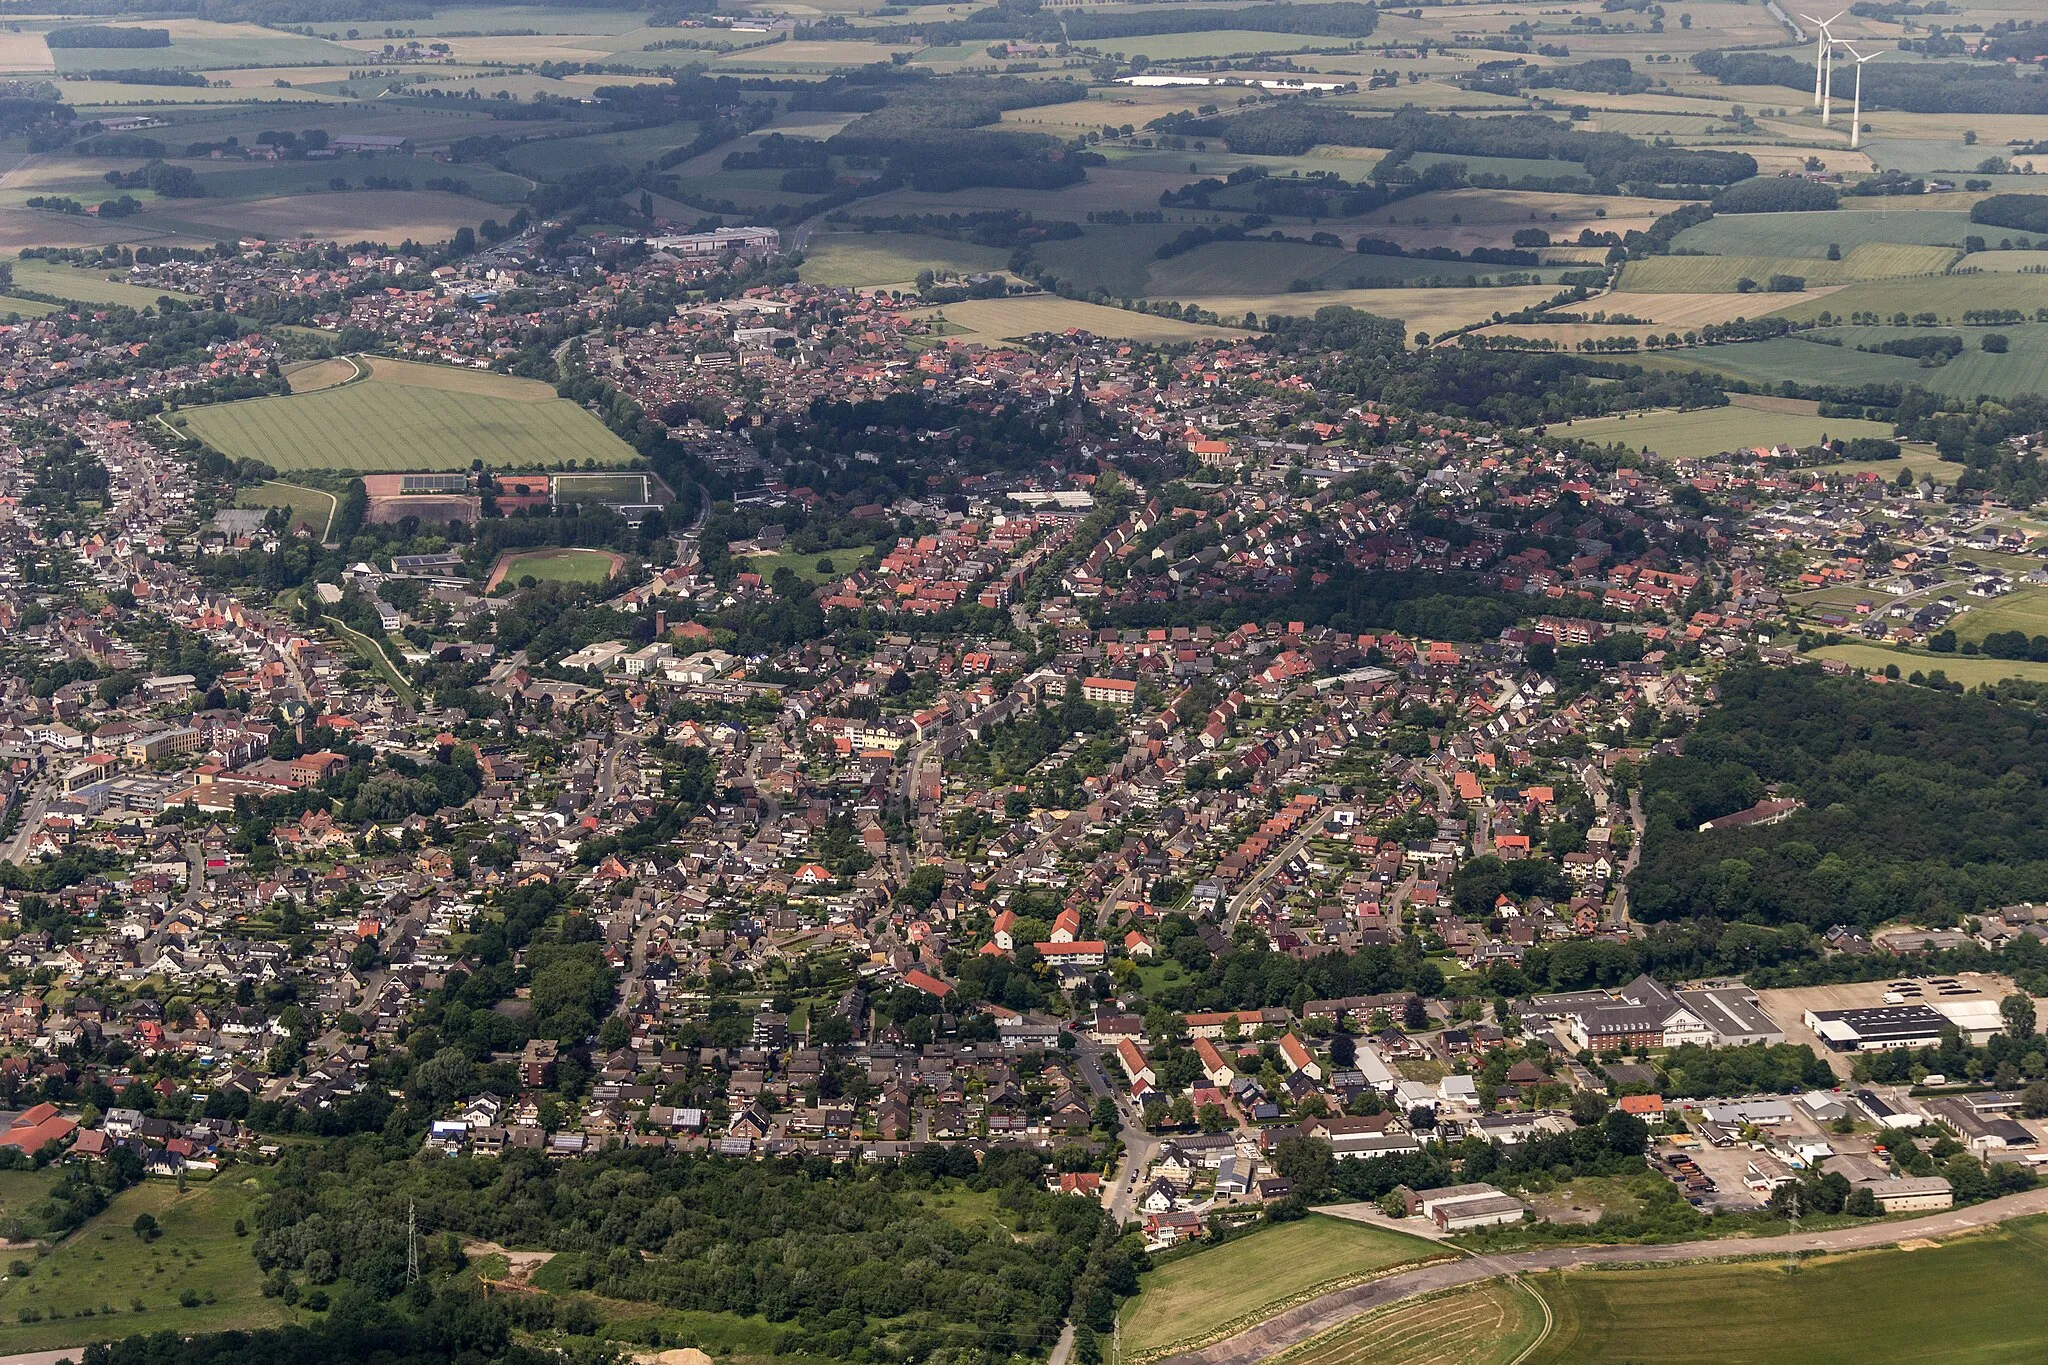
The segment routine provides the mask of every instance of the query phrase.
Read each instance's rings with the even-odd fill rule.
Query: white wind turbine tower
[[[1838,11],[1836,15],[1824,20],[1803,14],[1799,17],[1815,25],[1819,33],[1816,55],[1814,106],[1825,109],[1825,90],[1831,75],[1831,46],[1833,41],[1829,27],[1847,11]],[[1824,112],[1823,123],[1827,119]]]
[[[1859,55],[1852,46],[1846,42],[1840,43],[1849,53],[1856,65],[1856,77],[1850,146],[1851,150],[1857,148],[1860,141],[1861,122],[1860,115],[1860,102],[1863,67],[1869,61],[1881,54],[1877,51],[1867,55]]]

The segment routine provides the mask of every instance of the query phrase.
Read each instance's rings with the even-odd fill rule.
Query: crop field
[[[1989,634],[2017,630],[2031,637],[2048,633],[2048,587],[2020,587],[2008,595],[1990,599],[1960,598],[1969,603],[1971,609],[1956,618],[1954,624],[1959,640],[1980,641]]]
[[[2013,679],[2048,683],[2048,663],[1998,660],[1982,655],[1940,654],[1902,650],[1874,644],[1845,643],[1816,648],[1809,657],[1838,659],[1866,672],[1880,672],[1888,665],[1896,665],[1906,677],[1916,670],[1928,674],[1940,669],[1952,682],[1959,682],[1967,687]]]
[[[138,309],[153,306],[158,298],[166,295],[184,301],[190,301],[191,296],[172,291],[146,288],[107,278],[104,273],[36,260],[14,262],[13,277],[15,287],[87,304],[124,306]]]
[[[1797,321],[1813,319],[1824,311],[1841,318],[1860,312],[1873,312],[1887,317],[1895,313],[1937,313],[1949,326],[1960,326],[1963,313],[1975,309],[2022,309],[2031,317],[2035,310],[2048,306],[2048,275],[2021,275],[1987,272],[1854,283],[1830,298],[1799,298],[1782,310],[1787,318]],[[1965,258],[1974,268],[1983,254]],[[2013,255],[2048,256],[2048,253],[2009,253]]]
[[[2027,324],[2004,329],[1971,328],[1960,331],[1966,350],[1946,365],[1926,368],[1913,359],[1854,350],[1858,341],[1929,334],[1920,329],[1874,328],[1831,328],[1816,335],[1842,340],[1841,346],[1823,345],[1794,336],[1759,342],[1698,347],[1665,354],[1655,360],[1654,368],[1694,367],[1759,382],[1795,381],[1819,384],[1859,384],[1867,382],[1912,383],[1936,392],[1970,399],[1982,395],[2000,397],[2048,391],[2048,324]],[[1991,355],[1979,349],[1980,336],[1986,331],[2000,331],[2009,338],[2009,352]]]
[[[1673,241],[1674,249],[1724,255],[1825,257],[1830,245],[1838,245],[1846,253],[1857,247],[1878,243],[1962,247],[1966,235],[1985,233],[1985,229],[1970,225],[1967,212],[1844,210],[1829,212],[1723,214],[1679,234]]]
[[[1312,292],[1207,296],[1191,300],[1223,317],[1240,318],[1248,311],[1263,319],[1273,316],[1311,316],[1322,307],[1335,304],[1353,307],[1373,314],[1401,319],[1410,333],[1425,332],[1435,335],[1448,329],[1487,319],[1497,312],[1511,312],[1548,299],[1557,292],[1553,286],[1533,285],[1472,288],[1406,288],[1317,290]]]
[[[1617,443],[1672,459],[1696,459],[1743,448],[1783,444],[1805,447],[1824,439],[1848,439],[1861,436],[1890,439],[1893,433],[1889,424],[1858,420],[1766,411],[1733,406],[1684,411],[1666,410],[1556,424],[1551,431],[1603,444]],[[1896,465],[1872,465],[1886,474],[1895,473]]]
[[[2028,1220],[1940,1246],[1908,1251],[1888,1250],[1807,1261],[1793,1277],[1779,1263],[1707,1265],[1679,1269],[1590,1271],[1545,1275],[1532,1280],[1556,1314],[1555,1328],[1529,1359],[1538,1363],[1623,1359],[1657,1365],[1742,1361],[1752,1365],[1844,1365],[1878,1360],[1966,1365],[2031,1358],[2048,1328],[2048,1304],[2030,1289],[2048,1269],[2048,1244],[2039,1220]]]
[[[405,239],[444,241],[460,226],[475,226],[487,217],[504,218],[505,210],[475,199],[444,192],[358,190],[353,192],[275,197],[240,203],[199,200],[162,201],[132,221],[209,240],[241,233],[272,235],[303,233],[342,241],[371,240],[393,244]]]
[[[1398,1265],[1424,1260],[1442,1252],[1434,1244],[1371,1226],[1313,1214],[1302,1221],[1274,1225],[1222,1246],[1197,1252],[1145,1274],[1139,1293],[1124,1307],[1120,1329],[1126,1358],[1184,1342],[1194,1343],[1239,1320],[1254,1319],[1303,1294],[1347,1280],[1363,1279]]]
[[[1209,326],[1052,296],[1041,295],[997,300],[970,300],[933,310],[958,330],[949,335],[964,340],[987,342],[1021,337],[1040,332],[1060,333],[1079,328],[1098,335],[1140,341],[1173,342],[1234,339],[1246,334],[1236,329]]]
[[[515,171],[539,179],[552,179],[604,165],[636,168],[693,139],[697,134],[696,124],[681,123],[625,132],[593,134],[579,137],[550,139],[524,144],[507,153],[506,161]]]
[[[229,456],[263,460],[278,469],[328,469],[377,472],[464,469],[479,459],[492,468],[537,468],[593,460],[602,465],[621,465],[634,458],[633,450],[580,407],[555,397],[545,385],[474,371],[376,361],[371,379],[321,391],[185,409],[178,416],[192,433]]]
[[[1699,368],[1755,382],[1776,384],[1786,379],[1817,383],[1858,384],[1866,382],[1919,383],[1935,371],[1923,370],[1914,359],[1857,352],[1851,348],[1823,345],[1794,335],[1757,342],[1699,346],[1636,359],[1650,369]]]
[[[171,1182],[153,1181],[123,1192],[101,1213],[36,1261],[30,1275],[0,1280],[0,1351],[21,1352],[77,1345],[98,1339],[164,1331],[186,1333],[254,1328],[282,1323],[292,1315],[281,1301],[260,1295],[261,1275],[250,1256],[249,1240],[233,1233],[237,1218],[253,1224],[256,1193],[249,1183],[225,1175],[219,1182],[196,1185],[181,1196]],[[162,1235],[147,1243],[131,1231],[135,1218],[146,1211],[158,1221]],[[194,1307],[182,1307],[179,1297],[189,1289],[199,1301]],[[40,1321],[22,1320],[32,1310]]]
[[[285,367],[286,378],[292,394],[306,393],[334,387],[361,377],[366,372],[363,364],[346,357],[333,357]]]
[[[58,305],[36,300],[0,295],[0,319],[13,314],[23,318],[38,318],[60,310]]]
[[[301,524],[309,526],[317,539],[325,539],[338,504],[335,496],[324,491],[282,481],[273,480],[239,490],[236,505],[242,507],[284,507],[291,510],[294,526]]]
[[[1494,1280],[1444,1293],[1409,1300],[1365,1315],[1274,1357],[1274,1365],[1504,1365],[1515,1360],[1540,1336],[1546,1319],[1535,1294],[1505,1280]]]
[[[831,286],[860,287],[908,284],[924,269],[949,270],[963,274],[1005,270],[1009,253],[1002,249],[918,234],[880,232],[819,234],[809,241],[800,275],[807,282]]]
[[[1488,280],[1506,271],[1504,267],[1367,255],[1332,247],[1289,243],[1228,242],[1212,244],[1148,265],[1145,295],[1175,299],[1196,299],[1214,295],[1269,294],[1287,292],[1296,280],[1327,288],[1372,287],[1383,282],[1394,286],[1423,283],[1434,278]],[[1518,268],[1516,272],[1553,280],[1558,272]]]
[[[1811,285],[1830,285],[1893,277],[1942,274],[1960,254],[1956,249],[1938,246],[1872,243],[1846,250],[1842,261],[1828,261],[1822,257],[1721,255],[1693,256],[1655,256],[1629,262],[1622,271],[1617,288],[1626,292],[1736,292],[1740,281],[1747,278],[1761,288],[1773,274],[1798,276]]]

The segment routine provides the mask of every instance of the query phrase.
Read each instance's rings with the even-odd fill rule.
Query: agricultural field
[[[1872,382],[1917,384],[1931,391],[1966,398],[1988,395],[1996,397],[2048,391],[2048,324],[2028,323],[2005,328],[1967,328],[1944,334],[1960,336],[1966,349],[1945,365],[1930,367],[1910,358],[1855,350],[1855,346],[1889,338],[1933,335],[1925,329],[1850,327],[1758,342],[1707,346],[1666,353],[1655,359],[1656,368],[1694,367],[1759,382],[1777,383],[1788,379],[1806,383],[1851,385]],[[1991,331],[2007,336],[2009,349],[2001,355],[1982,351],[1981,337]],[[1842,342],[1831,346],[1805,338],[1815,336]]]
[[[348,357],[334,357],[285,367],[284,372],[292,394],[312,392],[334,387],[363,377],[367,372],[366,366]]]
[[[1371,1277],[1395,1266],[1426,1260],[1444,1253],[1433,1244],[1368,1225],[1313,1214],[1302,1221],[1273,1225],[1222,1246],[1193,1253],[1144,1274],[1139,1294],[1125,1305],[1120,1325],[1125,1359],[1157,1352],[1178,1343],[1197,1344],[1232,1325],[1257,1320],[1315,1292]]]
[[[1760,291],[1774,275],[1797,276],[1811,286],[1846,284],[1857,281],[1943,273],[1960,254],[1955,248],[1906,244],[1869,243],[1845,249],[1842,261],[1827,261],[1824,256],[1753,256],[1749,255],[1657,256],[1629,262],[1621,272],[1617,291],[1664,293],[1737,292],[1743,279],[1751,280]]]
[[[2029,1219],[1938,1246],[1827,1257],[1806,1261],[1791,1275],[1783,1262],[1705,1265],[1677,1269],[1577,1271],[1531,1277],[1556,1317],[1554,1329],[1529,1358],[1533,1365],[1624,1359],[1655,1365],[1740,1361],[1761,1365],[1845,1365],[1875,1360],[1961,1364],[2028,1359],[2048,1328],[2048,1306],[2030,1288],[2048,1268],[2048,1239],[2039,1220]]]
[[[919,234],[878,232],[874,233],[821,233],[810,239],[801,273],[803,280],[822,285],[860,288],[911,285],[922,270],[949,271],[962,275],[1005,270],[1009,253],[1003,249]]]
[[[1894,432],[1888,423],[1767,411],[1732,405],[1725,407],[1681,411],[1666,410],[1562,423],[1549,428],[1554,433],[1604,444],[1617,443],[1636,450],[1647,450],[1669,459],[1697,459],[1743,448],[1787,444],[1804,448],[1824,439],[1891,438]],[[1897,466],[1871,465],[1889,476]]]
[[[34,1351],[143,1332],[199,1332],[276,1325],[293,1316],[280,1300],[263,1298],[248,1238],[235,1234],[235,1222],[253,1225],[257,1193],[253,1182],[225,1175],[216,1183],[197,1184],[181,1195],[171,1181],[152,1181],[120,1193],[104,1211],[34,1261],[30,1274],[0,1280],[0,1352]],[[145,1212],[157,1220],[162,1235],[147,1242],[133,1231],[134,1219]],[[188,1308],[180,1300],[189,1290],[195,1302]]]
[[[317,469],[381,472],[467,469],[478,459],[493,469],[527,469],[574,464],[622,465],[634,459],[634,452],[584,409],[556,397],[546,385],[482,372],[377,360],[368,380],[308,393],[183,409],[171,419],[228,456],[261,460],[280,470]]]
[[[637,167],[660,158],[662,154],[690,142],[698,132],[695,124],[680,123],[630,131],[550,139],[522,145],[507,155],[506,160],[514,171],[537,180],[555,179],[602,165]]]
[[[2009,594],[1991,599],[1965,598],[1971,609],[1954,619],[1953,624],[1960,641],[1980,641],[1989,634],[2017,630],[2031,637],[2048,633],[2048,587],[2021,587]]]
[[[153,306],[158,298],[168,295],[181,301],[191,301],[191,296],[164,290],[145,288],[110,278],[103,272],[81,269],[40,260],[15,261],[13,268],[14,287],[86,304],[124,306],[138,309]]]
[[[1986,229],[1971,226],[1967,212],[1924,210],[1920,211],[1844,210],[1829,212],[1723,214],[1683,232],[1673,239],[1674,250],[1720,255],[1824,257],[1832,244],[1846,253],[1857,247],[1885,243],[1961,247],[1967,234],[1983,235]]]
[[[2029,315],[2048,305],[2048,275],[1961,272],[1948,275],[1896,280],[1858,282],[1824,298],[1798,297],[1781,310],[1788,319],[1799,321],[1816,320],[1823,312],[1842,319],[1859,312],[1872,312],[1880,315],[1936,313],[1946,326],[1961,326],[1963,313],[1978,309],[2021,309]],[[1986,253],[1965,258],[1973,268],[1986,255],[2027,255],[2039,258],[2043,253]]]
[[[1532,1291],[1508,1280],[1494,1280],[1440,1294],[1411,1299],[1361,1317],[1274,1357],[1274,1365],[1510,1365],[1540,1337],[1547,1323],[1543,1304]]]
[[[1882,672],[1888,665],[1898,667],[1904,676],[1916,671],[1931,674],[1939,669],[1950,681],[1961,683],[1967,687],[2013,679],[2035,682],[2048,682],[2048,664],[2025,661],[1996,660],[1984,655],[1941,654],[1897,649],[1874,644],[1844,643],[1816,648],[1809,657],[1824,659],[1837,659],[1865,672]]]

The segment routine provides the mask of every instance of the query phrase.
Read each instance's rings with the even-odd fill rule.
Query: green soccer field
[[[627,464],[636,453],[587,411],[565,400],[506,401],[485,391],[464,392],[375,378],[340,388],[189,409],[181,414],[193,434],[229,456],[263,461],[282,471],[325,469],[365,472],[394,472],[467,469],[476,459],[495,469],[535,468],[594,460],[605,467]]]

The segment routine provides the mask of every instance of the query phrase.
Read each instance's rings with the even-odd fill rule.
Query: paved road
[[[26,863],[30,845],[38,831],[55,793],[56,779],[50,772],[34,779],[28,800],[25,804],[21,822],[14,837],[8,844],[3,855],[5,860],[20,866]]]
[[[1233,933],[1242,914],[1268,882],[1289,864],[1307,845],[1312,837],[1320,832],[1328,815],[1328,811],[1319,811],[1307,821],[1295,835],[1266,861],[1241,891],[1228,902],[1223,922],[1223,932],[1227,936]]]
[[[1322,1296],[1211,1347],[1168,1358],[1162,1365],[1251,1365],[1366,1312],[1406,1298],[1510,1274],[1598,1265],[1685,1262],[1721,1258],[1784,1255],[1796,1252],[1837,1252],[1889,1245],[1903,1240],[1937,1237],[1989,1226],[2014,1218],[2048,1212],[2048,1189],[2039,1189],[1974,1206],[1907,1220],[1869,1223],[1795,1236],[1764,1238],[1733,1238],[1667,1244],[1558,1247],[1469,1258],[1401,1273]],[[1357,1206],[1330,1210],[1343,1217]]]

